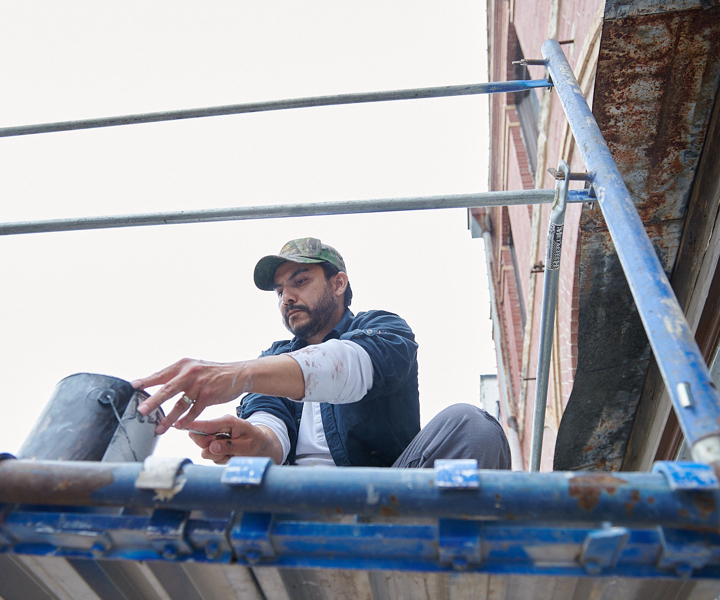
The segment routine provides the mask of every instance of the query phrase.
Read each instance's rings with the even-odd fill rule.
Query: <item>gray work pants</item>
[[[511,454],[505,434],[497,420],[480,408],[469,404],[455,404],[437,414],[417,435],[392,466],[398,468],[433,468],[435,459],[446,459],[473,458],[477,460],[479,469],[511,469]]]

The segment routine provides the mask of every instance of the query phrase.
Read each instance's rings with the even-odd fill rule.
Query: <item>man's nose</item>
[[[284,287],[281,298],[281,303],[286,306],[296,302],[296,298],[292,291]]]

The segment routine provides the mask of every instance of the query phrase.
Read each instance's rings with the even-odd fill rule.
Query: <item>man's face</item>
[[[317,264],[300,264],[286,261],[278,267],[274,276],[275,291],[278,295],[279,306],[284,323],[287,329],[300,339],[316,342],[322,340],[312,340],[317,336],[329,332],[340,307],[331,282],[326,279],[322,267]]]

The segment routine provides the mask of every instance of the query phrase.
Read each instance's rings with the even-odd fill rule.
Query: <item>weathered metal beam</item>
[[[141,489],[138,479],[144,466],[137,463],[117,463],[5,460],[0,462],[0,504],[149,507],[187,511],[198,509],[324,515],[419,516],[575,524],[608,521],[618,525],[649,525],[717,531],[720,526],[717,488],[690,492],[672,489],[665,476],[658,473],[624,473],[620,476],[603,473],[537,473],[494,471],[475,471],[478,487],[444,488],[439,486],[437,470],[427,469],[340,468],[266,466],[256,462],[251,466],[262,482],[253,484],[246,479],[225,483],[223,478],[227,468],[178,463],[179,472],[174,483],[159,489]]]
[[[700,462],[720,462],[720,400],[704,361],[629,193],[570,67],[558,43],[552,39],[543,44],[542,51],[587,170],[594,175],[593,186],[657,362],[672,399],[675,410],[695,459]]]
[[[709,465],[665,463],[657,465],[658,473],[626,473],[621,477],[597,473],[512,473],[505,471],[478,471],[464,461],[447,461],[434,469],[332,468],[272,466],[267,458],[234,458],[227,467],[197,466],[168,458],[180,471],[148,459],[143,465],[13,460],[0,461],[0,504],[0,539],[0,552],[92,559],[188,561],[288,567],[430,571],[452,570],[575,576],[606,574],[640,577],[720,577],[720,521],[717,510],[719,481]],[[71,511],[55,504],[67,503],[89,508]],[[17,507],[16,503],[46,504],[42,511],[35,506]],[[349,513],[363,517],[350,522],[340,516]],[[130,509],[114,513],[108,506]]]

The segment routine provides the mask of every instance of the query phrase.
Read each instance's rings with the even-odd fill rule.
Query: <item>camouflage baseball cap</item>
[[[279,265],[287,261],[306,264],[330,263],[341,271],[346,272],[345,262],[339,252],[330,246],[324,244],[317,238],[300,238],[288,242],[283,246],[278,255],[271,255],[263,257],[257,264],[254,271],[254,282],[259,289],[269,291],[274,290],[274,274]]]

